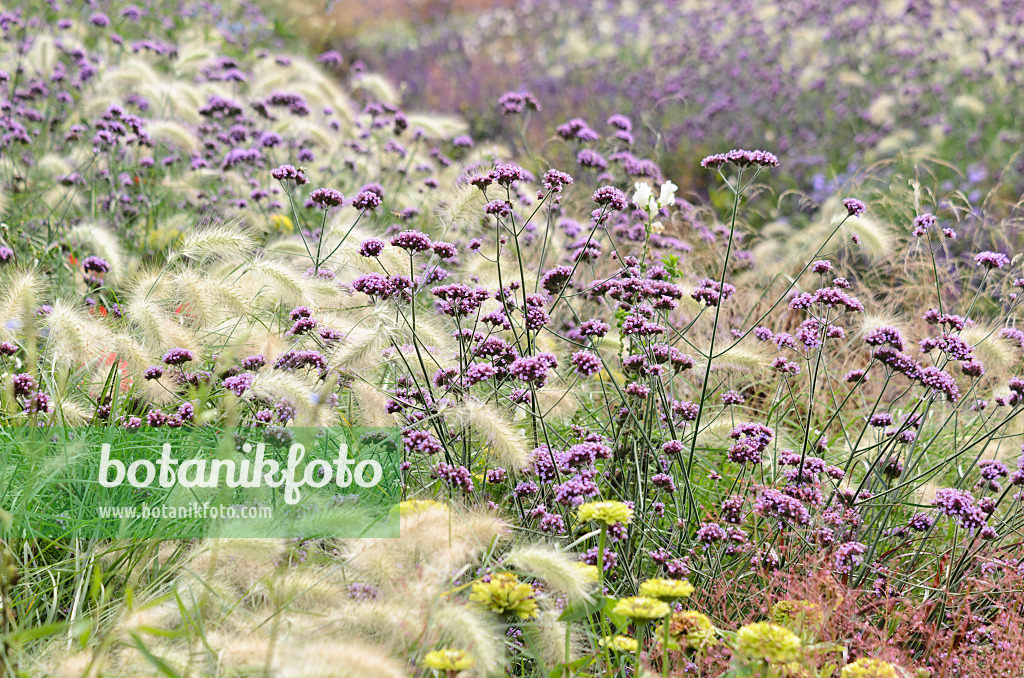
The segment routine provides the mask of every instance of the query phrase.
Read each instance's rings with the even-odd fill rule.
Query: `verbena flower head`
[[[766,661],[774,665],[789,663],[798,660],[802,645],[799,637],[789,629],[770,622],[758,622],[741,627],[737,632],[736,641],[736,652],[747,660]]]
[[[882,660],[873,658],[861,658],[850,664],[843,667],[840,678],[899,678],[899,675],[894,667],[890,664]]]
[[[660,600],[644,596],[621,598],[613,608],[612,613],[637,621],[649,621],[666,617],[672,611],[668,604]]]
[[[352,206],[361,211],[371,211],[382,205],[382,198],[378,193],[370,190],[362,190],[353,199]]]
[[[344,195],[340,192],[331,188],[318,188],[310,193],[309,198],[316,207],[326,210],[336,206],[341,205],[344,201]]]
[[[1002,268],[1010,264],[1010,259],[1006,254],[988,251],[983,251],[975,256],[974,260],[976,265],[980,265],[990,269]]]
[[[105,260],[96,256],[87,256],[82,263],[82,267],[85,272],[104,273],[110,271],[110,264]]]
[[[916,217],[913,222],[913,227],[912,234],[916,237],[920,238],[931,228],[937,223],[937,219],[932,213],[925,213]]]
[[[528,91],[521,91],[519,92],[508,92],[501,96],[498,102],[500,108],[505,115],[513,115],[521,113],[526,110],[541,111],[540,104],[533,94]]]
[[[861,215],[866,212],[866,206],[864,202],[854,198],[847,198],[843,200],[843,206],[847,209],[848,215],[856,217]]]
[[[621,211],[627,209],[628,205],[627,199],[624,193],[618,189],[612,186],[604,186],[597,189],[592,196],[592,200],[599,205],[608,207],[613,210]]]
[[[411,230],[406,230],[392,237],[390,244],[403,249],[410,253],[414,253],[423,252],[431,249],[432,242],[426,234],[419,231]]]
[[[361,243],[358,251],[361,256],[368,257],[376,257],[380,255],[386,246],[385,242],[378,238],[369,238]]]
[[[170,350],[163,356],[162,360],[165,364],[172,365],[180,365],[194,360],[195,356],[192,351],[184,348],[175,348]]]
[[[741,168],[753,166],[762,167],[778,167],[780,163],[775,155],[769,152],[759,150],[751,151],[740,149],[735,149],[726,153],[709,155],[701,161],[701,166],[707,169],[717,169],[731,163]]]
[[[475,666],[475,660],[467,651],[460,649],[445,648],[438,650],[432,650],[425,655],[423,661],[424,665],[434,670],[454,673],[467,670]]]
[[[695,590],[691,583],[685,579],[673,579],[656,578],[646,580],[640,584],[639,591],[640,596],[648,597],[670,602],[679,599],[689,597]]]
[[[600,357],[596,354],[589,351],[579,351],[572,354],[570,361],[574,367],[576,372],[582,376],[592,376],[600,372],[602,368],[602,363]]]
[[[504,572],[491,575],[488,581],[479,581],[473,584],[469,598],[472,601],[499,614],[514,614],[522,619],[526,619],[537,616],[537,604],[533,587],[529,584],[520,582],[516,575],[512,573]]]
[[[595,521],[610,525],[620,524],[625,525],[629,523],[633,515],[633,510],[623,502],[615,501],[601,501],[581,504],[578,508],[578,517],[583,522]]]

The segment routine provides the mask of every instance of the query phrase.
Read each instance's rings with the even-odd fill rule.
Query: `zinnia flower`
[[[458,649],[444,648],[440,650],[434,650],[426,654],[422,662],[429,668],[440,671],[455,672],[466,670],[475,666],[475,660],[464,650]]]
[[[598,521],[610,526],[616,524],[629,524],[634,511],[624,503],[616,501],[603,501],[601,502],[588,502],[580,505],[578,509],[578,516],[581,521]]]
[[[892,665],[882,660],[870,658],[863,658],[843,667],[841,674],[841,678],[898,678],[898,674]]]
[[[758,622],[741,627],[737,633],[735,649],[737,653],[750,660],[756,660],[767,661],[773,664],[783,664],[795,661],[798,657],[801,646],[800,638],[791,631],[779,625],[768,622]]]
[[[612,610],[613,614],[624,616],[634,620],[651,620],[663,618],[671,612],[669,605],[663,601],[644,596],[623,598],[619,600]]]
[[[514,613],[522,619],[537,616],[537,606],[533,587],[529,584],[521,583],[515,574],[505,572],[491,575],[489,582],[479,581],[473,584],[469,599],[499,614]]]
[[[679,645],[681,649],[699,650],[714,642],[715,630],[713,623],[705,614],[692,610],[685,610],[673,613],[668,621],[669,625],[668,631],[670,635]],[[664,635],[662,630],[657,636]]]
[[[691,583],[687,580],[683,579],[679,580],[675,579],[654,578],[642,582],[639,588],[639,595],[667,601],[673,601],[682,598],[689,597],[695,590]]]

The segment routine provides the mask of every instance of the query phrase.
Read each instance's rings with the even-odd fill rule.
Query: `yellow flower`
[[[681,649],[688,649],[699,650],[714,643],[715,630],[712,621],[705,614],[692,610],[686,610],[673,613],[669,620],[669,635],[679,643]]]
[[[841,678],[898,678],[898,674],[893,666],[887,662],[877,659],[862,658],[842,668]]]
[[[446,505],[433,500],[408,500],[399,503],[399,512],[401,516],[407,516],[423,512],[436,508],[447,509]]]
[[[276,231],[285,234],[291,234],[294,230],[294,225],[292,221],[288,216],[279,214],[274,214],[269,217],[270,226]]]
[[[801,646],[801,640],[792,631],[776,624],[768,622],[758,622],[741,627],[737,633],[736,644],[737,652],[748,659],[769,661],[774,664],[785,664],[795,661],[798,657]]]
[[[613,609],[613,613],[636,620],[650,620],[663,618],[669,614],[671,610],[667,603],[653,598],[640,596],[620,599]]]
[[[445,648],[440,650],[434,650],[426,654],[423,661],[427,667],[440,671],[460,671],[468,669],[474,666],[475,661],[465,650]]]
[[[515,574],[505,572],[491,575],[490,580],[486,582],[480,581],[473,584],[469,599],[497,613],[514,613],[522,619],[526,619],[537,615],[537,605],[534,595],[534,590],[531,585],[520,582]]]
[[[609,637],[607,636],[599,640],[599,644],[603,647],[608,647],[619,652],[630,653],[636,653],[639,647],[638,641],[634,638],[620,635]]]
[[[596,565],[591,565],[578,561],[574,564],[579,571],[580,578],[586,582],[593,583],[598,581],[598,571]]]
[[[616,501],[604,501],[600,502],[590,502],[579,505],[578,516],[581,521],[595,521],[602,522],[609,526],[619,523],[624,525],[629,523],[634,511],[624,503]]]
[[[682,598],[689,597],[695,590],[691,583],[685,579],[679,580],[660,578],[653,578],[645,581],[641,583],[639,590],[639,595],[669,601],[673,601]]]

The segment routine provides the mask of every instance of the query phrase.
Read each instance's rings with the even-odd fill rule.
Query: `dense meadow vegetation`
[[[9,676],[758,676],[834,678],[1019,677],[1024,671],[1024,355],[1020,131],[1022,14],[1012,2],[671,2],[416,6],[416,23],[351,25],[340,6],[259,7],[245,3],[32,0],[0,6],[0,417],[4,445],[18,426],[56,434],[74,427],[262,429],[282,439],[298,427],[393,427],[402,433],[400,538],[151,540],[28,537],[16,513],[32,500],[26,483],[0,486],[0,660]]]

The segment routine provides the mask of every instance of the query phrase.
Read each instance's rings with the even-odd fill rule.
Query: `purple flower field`
[[[29,0],[0,8],[0,436],[28,428],[57,436],[77,427],[141,436],[162,431],[257,432],[286,448],[300,430],[366,427],[397,432],[401,537],[183,539],[35,537],[18,521],[55,468],[93,462],[73,454],[0,474],[0,659],[10,676],[664,676],[834,678],[1021,677],[1024,663],[1024,247],[1020,118],[1023,7],[992,1],[796,2],[386,3],[394,22],[343,23],[347,5]],[[84,526],[58,514],[69,533]]]

